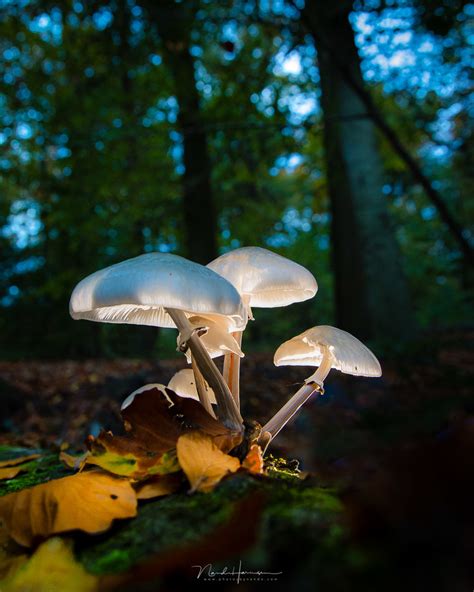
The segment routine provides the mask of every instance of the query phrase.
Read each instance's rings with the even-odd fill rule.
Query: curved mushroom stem
[[[206,381],[215,394],[217,402],[217,415],[226,427],[239,432],[243,432],[243,420],[227,385],[199,338],[195,333],[184,312],[177,309],[167,308],[166,310],[176,325],[186,342],[191,351],[194,360]],[[207,391],[204,397],[207,398]]]
[[[205,409],[212,417],[216,417],[208,396],[206,383],[197,363],[196,362],[194,356],[191,355],[191,359],[192,367],[195,379],[196,387],[198,393],[199,399],[201,403]]]
[[[332,367],[333,357],[328,348],[324,348],[323,358],[319,367],[316,372],[306,379],[305,383],[277,413],[262,427],[262,435],[269,433],[271,437],[271,441],[267,435],[265,438],[265,448],[270,443],[288,422],[311,397],[316,390],[320,394],[324,394],[323,385],[325,379]]]
[[[238,409],[240,409],[240,357],[232,352],[228,353],[224,358],[223,375],[224,379],[229,387]],[[240,348],[241,347],[243,331],[232,333],[232,336],[235,340]]]

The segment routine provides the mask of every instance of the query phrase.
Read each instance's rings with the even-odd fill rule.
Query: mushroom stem
[[[225,355],[224,359],[223,376],[231,392],[238,409],[240,409],[240,357],[232,352]],[[242,341],[242,336],[243,332],[233,332],[231,336],[235,339],[240,349]]]
[[[196,362],[194,356],[191,356],[192,367],[195,379],[196,388],[198,393],[199,399],[201,403],[205,409],[212,417],[216,417],[208,396],[206,383],[197,363]]]
[[[199,338],[195,333],[185,314],[182,310],[167,308],[166,310],[176,325],[182,336],[188,336],[186,342],[191,351],[193,359],[207,382],[215,394],[217,402],[217,415],[224,425],[230,429],[241,432],[243,431],[243,420],[227,385]]]
[[[272,441],[276,436],[287,423],[311,397],[314,392],[323,393],[323,384],[325,379],[332,367],[333,357],[328,348],[324,348],[323,358],[319,367],[316,372],[306,379],[305,383],[277,413],[262,427],[262,435],[268,432],[271,436]],[[268,447],[269,440],[265,443]]]

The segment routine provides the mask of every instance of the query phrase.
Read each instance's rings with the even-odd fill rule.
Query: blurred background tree
[[[260,311],[249,333],[248,348],[269,349],[312,324],[335,323],[387,348],[421,329],[469,322],[472,303],[472,228],[474,208],[468,192],[472,185],[472,129],[469,70],[468,27],[474,8],[463,1],[406,0],[326,1],[131,1],[9,0],[0,7],[1,130],[0,233],[0,305],[1,357],[131,356],[172,355],[174,338],[151,329],[72,322],[68,316],[68,299],[74,284],[89,272],[153,249],[177,253],[204,263],[223,251],[244,245],[268,247],[307,266],[317,278],[321,288],[315,300],[281,311]]]

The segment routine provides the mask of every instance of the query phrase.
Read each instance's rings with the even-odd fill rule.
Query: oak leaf
[[[226,454],[217,446],[213,438],[207,434],[198,431],[195,431],[184,434],[179,437],[177,445],[177,453],[179,462],[189,481],[191,486],[191,492],[198,491],[206,492],[212,490],[223,477],[229,473],[237,471],[240,466],[240,461],[236,458]]]
[[[48,482],[4,496],[0,498],[0,517],[4,522],[10,536],[18,543],[24,546],[31,546],[36,538],[77,529],[90,533],[98,533],[107,530],[114,519],[132,517],[136,515],[136,495],[129,481],[111,476],[100,471],[88,471]]]

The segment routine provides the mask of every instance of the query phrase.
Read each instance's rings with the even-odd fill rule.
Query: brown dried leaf
[[[212,436],[221,448],[228,451],[241,441],[241,436],[230,431],[206,412],[200,403],[194,400],[180,397],[171,390],[163,386],[150,385],[150,388],[139,392],[121,412],[127,434],[118,437],[111,432],[102,431],[97,438],[89,437],[87,443],[90,453],[86,459],[85,463],[97,465],[112,473],[139,479],[155,474],[164,474],[179,470],[172,451],[176,448],[176,444],[180,435],[198,429]]]
[[[89,471],[55,480],[13,493],[0,498],[0,518],[3,519],[10,536],[18,543],[24,546],[31,546],[36,537],[46,537],[52,534],[78,529],[90,533],[102,532],[108,529],[114,519],[132,517],[136,515],[136,495],[128,480],[119,479],[99,471]]]
[[[237,471],[240,466],[240,461],[236,458],[225,454],[215,443],[213,438],[207,434],[197,431],[182,434],[179,439],[177,445],[177,453],[179,462],[191,485],[191,491],[211,491],[223,477],[228,473]]]

